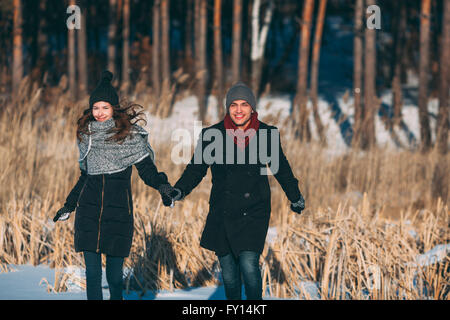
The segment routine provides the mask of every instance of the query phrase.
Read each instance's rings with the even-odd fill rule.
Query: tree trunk
[[[108,70],[115,74],[115,69],[116,49],[116,34],[117,30],[116,19],[116,8],[117,0],[109,0],[109,10],[108,33]]]
[[[75,29],[68,29],[68,70],[69,84],[69,88],[70,96],[73,101],[77,99],[76,76],[76,56],[75,49],[76,51],[75,44]],[[75,0],[70,0],[70,5],[75,5]]]
[[[206,101],[206,80],[207,76],[206,59],[207,16],[207,4],[206,0],[198,0],[198,12],[199,16],[197,18],[199,31],[198,34],[198,41],[196,50],[197,72],[196,70],[197,78],[197,95],[199,106],[199,111],[200,119],[203,123],[206,117],[207,106]]]
[[[242,36],[242,0],[234,0],[233,5],[233,16],[232,39],[232,82],[234,83],[240,80],[241,75],[240,71],[241,63],[241,52],[242,42],[241,44]]]
[[[325,18],[327,0],[320,0],[319,9],[317,18],[316,27],[313,44],[312,58],[311,75],[310,92],[310,96],[312,101],[313,109],[313,115],[320,141],[321,141],[322,145],[326,145],[326,139],[324,129],[318,110],[318,75],[319,71],[320,51],[323,30],[323,26]]]
[[[194,66],[194,56],[192,46],[193,37],[192,39],[193,29],[193,0],[187,0],[187,7],[185,27],[185,51],[184,49],[185,57],[185,63],[186,67],[185,72],[191,75],[194,71],[193,64]]]
[[[39,86],[43,85],[41,82],[45,73],[48,69],[49,57],[48,30],[47,31],[48,26],[46,17],[47,7],[47,0],[41,0],[39,4],[39,17],[40,17],[39,21],[37,41],[38,45],[38,55],[36,67],[38,74],[38,78]]]
[[[260,89],[262,71],[264,54],[267,38],[269,27],[271,23],[273,14],[274,6],[273,0],[269,1],[268,7],[266,10],[262,28],[260,31],[259,13],[261,4],[261,0],[254,0],[252,10],[252,44],[251,48],[252,74],[251,86],[256,97],[260,96],[259,95],[259,87]]]
[[[363,87],[362,80],[363,49],[363,14],[364,0],[356,0],[355,12],[353,52],[354,58],[353,83],[354,105],[354,119],[352,143],[353,147],[361,147],[362,126],[361,124],[364,116],[362,101],[362,91]]]
[[[431,146],[431,136],[427,105],[428,103],[428,84],[429,86],[428,76],[430,71],[429,66],[429,42],[430,24],[431,0],[422,0],[421,4],[420,33],[420,52],[419,75],[419,95],[418,100],[421,141],[421,148],[422,152],[427,152]]]
[[[152,13],[153,11],[153,19],[152,24],[153,28],[152,33],[153,31],[152,56],[152,79],[153,91],[156,102],[161,92],[161,78],[160,55],[160,0],[155,0],[153,6]]]
[[[439,95],[439,113],[438,117],[436,137],[438,150],[440,154],[445,155],[448,151],[449,111],[450,105],[449,107],[450,67],[450,0],[444,0],[442,24],[442,35],[440,53],[440,72]]]
[[[12,87],[13,97],[16,98],[19,93],[18,91],[23,75],[23,55],[22,51],[23,41],[22,34],[23,30],[22,11],[22,0],[14,0],[13,3],[14,8],[14,12],[13,41],[13,57],[12,80]]]
[[[77,31],[78,57],[78,93],[81,97],[87,93],[88,81],[87,69],[88,69],[87,55],[86,30],[86,23],[87,11],[85,5],[81,9],[81,29]]]
[[[402,106],[403,102],[402,93],[402,74],[403,70],[402,57],[404,53],[404,48],[405,40],[404,35],[406,28],[406,7],[404,2],[395,2],[396,8],[396,14],[399,18],[394,22],[395,31],[394,29],[394,56],[393,69],[394,69],[392,81],[393,103],[393,118],[392,125],[397,128],[400,124],[402,119]]]
[[[221,18],[222,0],[215,0],[214,3],[214,50],[215,72],[215,76],[217,87],[217,104],[218,118],[223,119],[225,115],[224,101],[224,86],[223,63],[222,40],[221,26],[222,28]]]
[[[294,110],[296,113],[295,117],[297,121],[297,132],[301,141],[310,141],[310,131],[308,119],[307,102],[307,88],[308,68],[310,41],[312,19],[314,8],[314,0],[305,0],[303,10],[301,30],[301,35],[299,52],[298,73],[297,91],[296,96],[294,99]]]
[[[365,28],[365,43],[364,66],[364,114],[362,126],[363,130],[362,145],[362,149],[369,149],[375,146],[376,142],[375,131],[375,118],[378,108],[378,101],[376,95],[376,34],[374,29]],[[369,6],[377,3],[376,0],[367,0],[365,5]],[[370,16],[366,13],[366,19]]]
[[[123,27],[122,34],[123,38],[122,69],[122,82],[121,87],[123,94],[127,95],[129,90],[130,84],[130,78],[129,74],[130,70],[129,57],[129,50],[130,20],[130,0],[124,0],[123,7]]]
[[[170,21],[169,12],[169,0],[161,0],[161,56],[163,89],[163,92],[168,92],[170,85],[170,53],[169,44],[170,46],[169,39],[169,25]]]

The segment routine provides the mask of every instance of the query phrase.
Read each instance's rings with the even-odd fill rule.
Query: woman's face
[[[103,101],[99,101],[93,104],[92,113],[96,121],[103,122],[112,118],[113,114],[113,109],[110,103]]]

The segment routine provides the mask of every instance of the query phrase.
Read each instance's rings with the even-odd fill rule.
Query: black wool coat
[[[208,130],[213,129],[217,132],[221,132],[223,149],[214,147],[216,139],[208,137],[209,141],[198,142],[192,158],[174,187],[181,189],[187,195],[199,184],[210,167],[212,176],[212,187],[209,201],[210,207],[200,242],[201,247],[214,251],[219,256],[232,253],[237,257],[241,251],[253,251],[262,253],[269,224],[271,208],[270,189],[267,175],[261,174],[261,169],[270,167],[274,161],[267,161],[267,157],[259,156],[262,149],[266,150],[265,155],[278,154],[278,169],[274,175],[290,201],[295,202],[301,198],[298,183],[284,154],[280,143],[278,129],[261,122],[256,134],[245,149],[245,162],[237,162],[239,156],[243,155],[241,150],[226,133],[223,120],[217,124],[202,130],[201,137],[208,136]],[[254,142],[257,147],[258,161],[250,161],[251,144]],[[222,162],[219,156],[213,161],[199,156],[211,152],[215,156],[223,152]],[[278,133],[277,139],[273,140],[267,134],[265,140],[262,132],[269,133],[272,129]]]
[[[82,170],[78,181],[66,199],[65,206],[72,209],[76,209],[74,242],[76,252],[87,251],[102,253],[112,256],[127,257],[131,248],[133,236],[133,205],[131,183],[132,165],[123,171],[111,174],[88,175]],[[141,179],[148,185],[156,189],[163,183],[167,183],[167,177],[163,174],[158,173],[157,169],[149,156],[135,164]]]

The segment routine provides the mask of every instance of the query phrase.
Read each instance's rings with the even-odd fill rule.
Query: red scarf
[[[224,126],[227,133],[230,137],[234,138],[234,142],[239,148],[243,150],[247,147],[249,143],[251,138],[256,134],[256,132],[259,128],[260,123],[258,119],[258,114],[255,110],[251,115],[250,122],[245,131],[237,127],[232,120],[229,114],[226,114],[224,121]]]

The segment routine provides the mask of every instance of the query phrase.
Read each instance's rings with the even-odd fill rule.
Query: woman
[[[101,253],[106,254],[106,276],[112,300],[122,300],[122,272],[124,257],[128,256],[132,245],[133,227],[133,205],[130,181],[133,164],[138,169],[138,173],[144,183],[158,190],[165,206],[171,205],[172,200],[169,195],[173,190],[164,173],[158,172],[154,162],[154,154],[148,142],[148,133],[136,124],[143,112],[136,112],[133,105],[124,108],[120,107],[117,93],[111,84],[113,75],[108,71],[104,71],[100,82],[90,96],[89,107],[78,121],[77,134],[80,155],[79,162],[81,174],[75,186],[69,194],[63,207],[57,213],[53,221],[63,221],[68,219],[72,211],[76,210],[74,243],[76,252],[83,252],[86,266],[87,299],[102,300],[101,278],[102,280]]]

